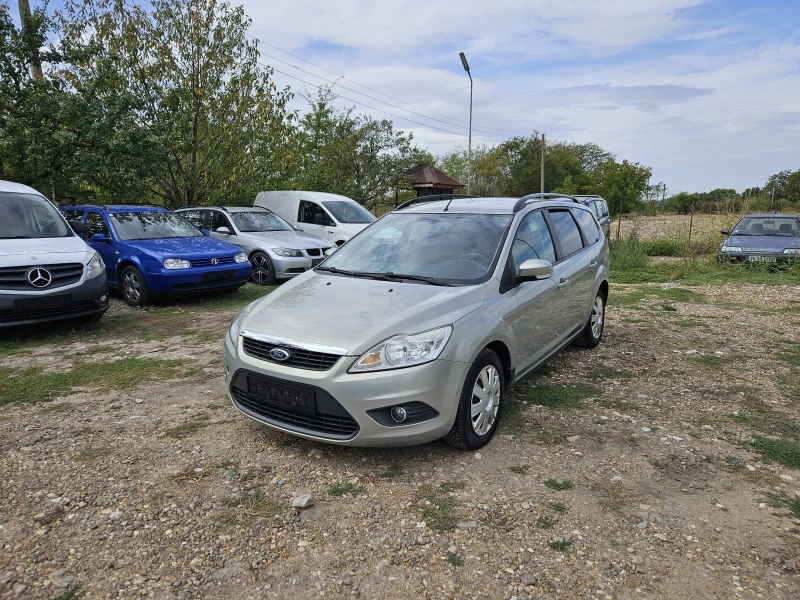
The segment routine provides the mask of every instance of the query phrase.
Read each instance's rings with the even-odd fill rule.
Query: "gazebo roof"
[[[416,189],[419,188],[437,188],[454,189],[463,188],[465,185],[450,177],[441,171],[430,165],[418,165],[406,171],[406,175],[412,176],[412,187]]]

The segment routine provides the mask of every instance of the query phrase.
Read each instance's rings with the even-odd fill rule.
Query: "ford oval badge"
[[[270,350],[269,355],[274,360],[283,362],[290,358],[290,353],[286,350],[282,348],[274,348]]]

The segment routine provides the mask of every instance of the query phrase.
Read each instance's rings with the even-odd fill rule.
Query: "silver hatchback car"
[[[431,197],[412,200],[370,225],[317,267],[243,309],[234,319],[223,346],[227,388],[234,406],[248,417],[285,432],[320,441],[359,446],[396,446],[423,443],[443,437],[458,448],[473,449],[485,445],[495,433],[509,389],[570,343],[594,348],[601,340],[608,289],[608,244],[592,212],[572,198],[538,194],[520,198]]]
[[[274,285],[280,280],[289,279],[307,271],[324,260],[324,254],[333,244],[317,236],[298,230],[272,211],[258,207],[197,207],[179,209],[175,211],[200,229],[209,231],[211,236],[239,247],[247,254],[252,266],[251,281],[259,285]]]

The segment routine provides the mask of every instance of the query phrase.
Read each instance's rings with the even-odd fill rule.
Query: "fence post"
[[[694,205],[692,205],[690,209],[690,221],[688,238],[688,242],[687,253],[691,253],[691,241],[693,225]]]

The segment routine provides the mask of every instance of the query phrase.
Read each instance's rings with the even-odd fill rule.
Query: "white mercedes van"
[[[339,246],[377,219],[361,205],[352,199],[341,195],[321,192],[303,191],[268,191],[259,193],[253,205],[270,209],[292,225],[308,233],[316,235]]]
[[[35,190],[27,186],[0,180],[0,299],[0,328],[66,319],[99,320],[108,308],[109,300],[105,265],[99,254],[89,247],[76,232],[82,230],[82,224],[75,222],[68,222],[50,201]]]

